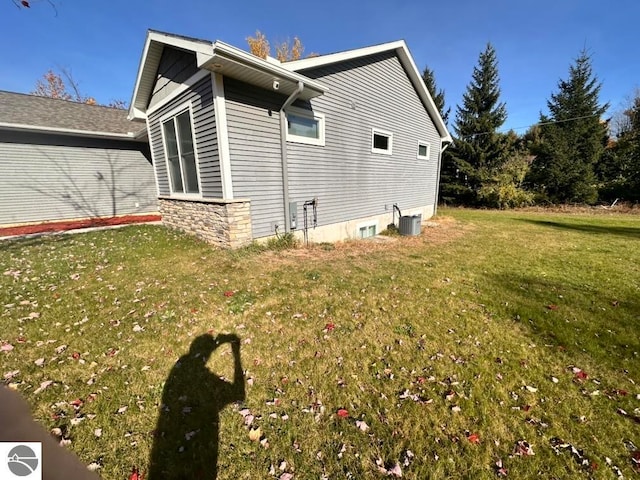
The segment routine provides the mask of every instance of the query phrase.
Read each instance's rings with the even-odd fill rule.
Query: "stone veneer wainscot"
[[[159,201],[159,209],[162,216],[163,224],[183,231],[222,248],[237,248],[249,244],[252,240],[252,232],[250,210],[250,201],[246,199],[231,200],[195,199],[182,199],[160,196]]]

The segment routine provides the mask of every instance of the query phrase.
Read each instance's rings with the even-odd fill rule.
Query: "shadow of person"
[[[219,413],[228,403],[245,400],[245,391],[243,373],[240,356],[240,341],[236,335],[220,335],[216,338],[206,334],[198,337],[192,342],[189,352],[181,357],[173,367],[164,387],[150,460],[148,480],[213,479],[217,478],[217,464],[219,436]],[[232,348],[234,367],[234,375],[233,382],[226,381],[210,371],[205,364],[217,347],[229,342]]]

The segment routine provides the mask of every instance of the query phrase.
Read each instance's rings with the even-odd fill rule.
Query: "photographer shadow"
[[[215,338],[207,333],[198,337],[192,342],[189,352],[181,357],[173,367],[164,387],[149,465],[148,480],[209,479],[216,479],[219,441],[219,416],[222,409],[228,404],[245,399],[245,388],[240,356],[240,339],[235,335],[221,335]],[[234,377],[232,383],[211,372],[206,365],[213,352],[224,343],[229,343],[232,348],[234,367]]]

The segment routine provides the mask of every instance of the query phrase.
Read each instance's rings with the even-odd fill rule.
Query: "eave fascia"
[[[0,129],[12,131],[20,131],[40,133],[59,134],[85,137],[111,139],[117,140],[140,141],[144,141],[138,134],[133,132],[123,133],[119,133],[95,131],[73,129],[54,127],[48,127],[0,122]]]
[[[296,84],[303,81],[306,89],[312,89],[321,95],[329,91],[328,87],[316,81],[283,66],[284,64],[266,60],[220,41],[216,41],[213,45],[214,49],[212,58],[206,64],[200,65],[203,69],[214,63],[218,55],[271,75],[280,79],[284,79]]]

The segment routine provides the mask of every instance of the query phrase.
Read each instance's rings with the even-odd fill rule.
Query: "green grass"
[[[103,479],[125,479],[133,466],[148,471],[165,384],[178,358],[187,353],[194,339],[203,333],[239,335],[247,398],[239,404],[224,405],[222,383],[207,383],[186,367],[178,383],[184,407],[194,407],[191,413],[174,408],[165,433],[185,449],[167,448],[161,455],[175,465],[189,464],[196,453],[216,449],[211,415],[203,413],[210,403],[220,409],[218,479],[279,478],[285,472],[300,478],[385,478],[375,461],[388,469],[398,462],[404,478],[497,478],[496,460],[502,460],[510,478],[617,478],[613,465],[629,479],[638,474],[632,463],[633,445],[640,449],[640,223],[638,216],[442,210],[439,227],[428,228],[423,236],[381,243],[364,242],[281,251],[252,248],[230,252],[212,250],[208,245],[159,227],[141,226],[78,235],[60,236],[0,243],[0,344],[9,342],[15,349],[0,353],[0,374],[20,370],[8,383],[22,393],[32,406],[35,418],[47,428],[61,427],[84,463],[98,462]],[[234,377],[232,350],[225,343],[206,362],[210,370],[230,381]],[[519,440],[532,444],[534,457],[513,454]],[[582,451],[582,458],[555,444],[558,439]],[[250,439],[250,429],[259,427],[262,441]],[[36,389],[47,379],[55,383],[37,394]],[[85,402],[77,411],[70,403],[78,398]],[[574,366],[588,374],[583,380],[573,372]]]

